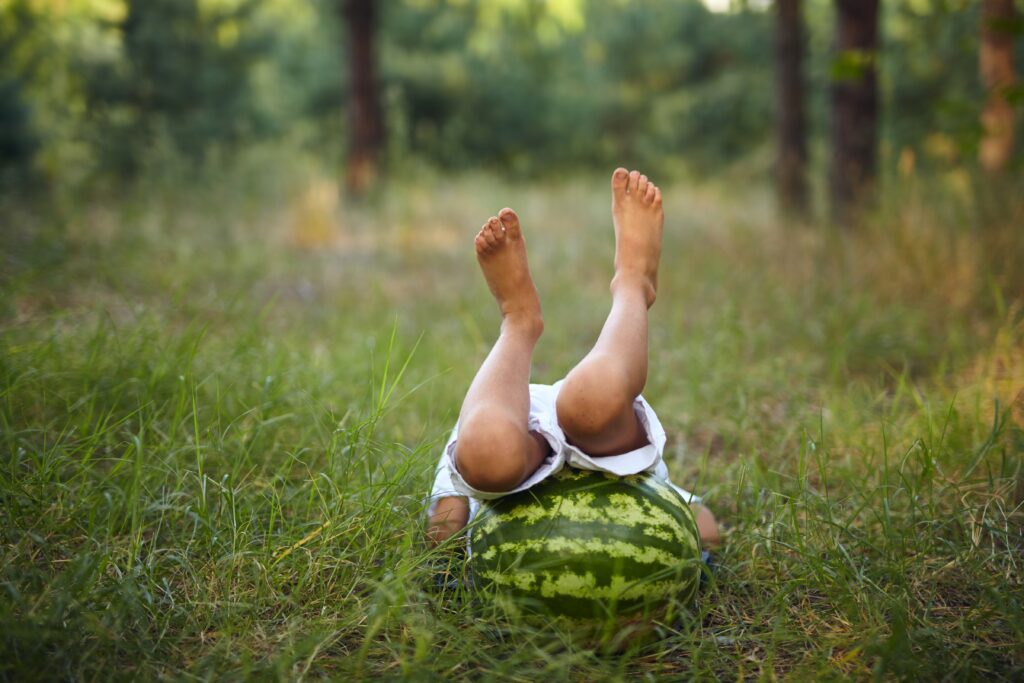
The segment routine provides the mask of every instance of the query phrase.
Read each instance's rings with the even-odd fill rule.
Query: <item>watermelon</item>
[[[701,570],[699,537],[692,512],[685,500],[666,482],[648,473],[619,477],[595,471],[566,468],[527,490],[483,503],[470,531],[470,569],[475,584],[492,589],[535,611],[572,619],[605,619],[622,615],[653,614],[674,598],[685,603],[695,598]]]

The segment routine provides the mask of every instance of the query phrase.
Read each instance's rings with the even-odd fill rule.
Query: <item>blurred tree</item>
[[[342,9],[348,31],[349,99],[349,140],[347,164],[345,178],[348,189],[357,194],[365,192],[375,182],[384,136],[380,91],[377,73],[376,40],[377,10],[375,0],[343,0]]]
[[[981,79],[987,92],[987,97],[981,115],[982,137],[979,148],[979,160],[983,169],[989,172],[998,172],[1004,170],[1013,156],[1015,115],[1009,96],[1015,81],[1013,53],[1013,43],[1015,24],[1014,0],[981,0],[981,11],[979,61]]]
[[[804,103],[804,84],[802,71],[803,51],[803,33],[801,11],[801,0],[776,0],[776,34],[778,149],[776,176],[780,205],[784,212],[799,216],[806,216],[808,212],[808,198],[806,178],[807,148],[807,136]]]
[[[874,185],[878,120],[878,99],[876,69],[878,54],[878,20],[879,0],[836,0],[836,55],[832,65],[832,109],[831,132],[832,155],[829,182],[833,217],[839,224],[849,224],[856,213],[860,212]]]

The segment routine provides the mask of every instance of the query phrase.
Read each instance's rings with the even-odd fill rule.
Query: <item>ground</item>
[[[42,212],[7,205],[0,319],[0,540],[0,673],[10,678],[240,676],[244,675],[587,680],[638,677],[870,676],[1019,678],[1024,672],[1022,558],[1024,332],[1020,272],[1020,206],[983,225],[962,218],[972,205],[922,185],[859,233],[785,224],[775,219],[766,189],[746,184],[665,182],[665,246],[651,328],[651,372],[646,393],[670,434],[666,458],[675,481],[702,494],[725,528],[717,573],[693,614],[666,627],[664,639],[610,656],[572,644],[564,634],[503,622],[471,600],[431,591],[432,570],[445,554],[422,543],[423,495],[466,386],[496,333],[498,314],[476,267],[472,240],[482,221],[504,206],[513,206],[529,229],[530,261],[544,305],[546,330],[535,357],[535,381],[557,380],[592,343],[606,313],[613,247],[605,174],[568,182],[517,184],[486,178],[426,176],[391,186],[369,205],[337,204],[331,183],[299,179],[284,187],[210,184],[187,191],[156,185],[114,198]]]

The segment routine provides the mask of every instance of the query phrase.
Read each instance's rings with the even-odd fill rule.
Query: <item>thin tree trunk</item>
[[[785,213],[806,217],[808,210],[808,200],[806,176],[807,151],[804,100],[804,83],[802,73],[803,49],[803,35],[801,13],[801,0],[777,0],[776,59],[777,66],[778,128],[777,186],[780,204]]]
[[[836,67],[833,74],[832,97],[830,193],[833,218],[840,224],[850,225],[868,200],[875,183],[878,105],[876,66],[878,41],[878,20],[879,0],[836,0],[837,18],[836,41]]]
[[[383,127],[375,49],[377,9],[375,0],[343,0],[343,12],[348,30],[349,42],[348,62],[350,87],[349,106],[349,143],[346,174],[346,184],[349,190],[356,193],[363,193],[375,182],[383,138]]]
[[[981,79],[988,94],[981,116],[983,135],[979,149],[979,162],[984,170],[994,173],[1004,170],[1011,158],[1014,144],[1014,111],[1007,97],[1007,91],[1015,83],[1012,26],[1015,17],[1014,0],[981,0],[981,15],[979,63]]]

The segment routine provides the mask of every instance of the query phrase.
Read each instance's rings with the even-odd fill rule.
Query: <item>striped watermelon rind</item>
[[[476,583],[490,587],[531,610],[576,619],[598,619],[659,611],[671,598],[687,604],[695,597],[701,571],[699,537],[691,508],[667,482],[647,473],[620,477],[590,470],[564,468],[539,484],[523,492],[482,503],[470,534],[472,574]]]

